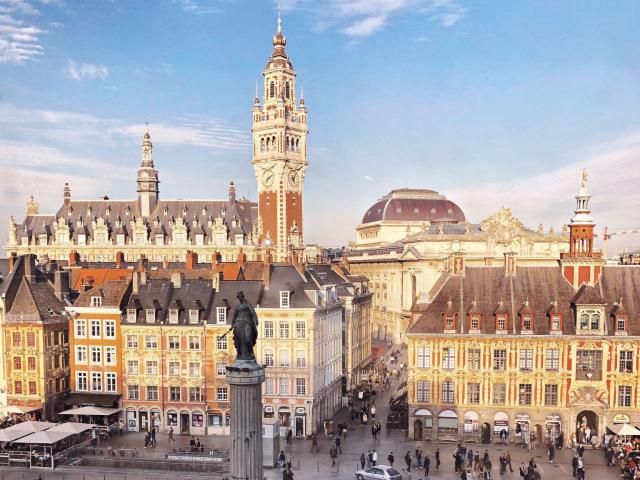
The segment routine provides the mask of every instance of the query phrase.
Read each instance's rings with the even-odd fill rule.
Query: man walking
[[[505,459],[511,473],[513,473],[513,471],[511,463],[511,458],[510,451],[507,450],[505,454]]]
[[[425,478],[428,478],[429,476],[430,462],[430,458],[428,454],[425,456],[423,465],[425,473]]]
[[[572,459],[572,475],[575,479],[577,476],[577,472],[579,456],[577,452]]]
[[[436,470],[439,470],[440,462],[441,464],[440,457],[440,452],[439,448],[437,448],[435,454],[436,466]]]
[[[364,469],[365,467],[366,459],[364,451],[363,453],[361,453],[360,459],[361,469]]]
[[[372,455],[372,465],[375,466],[377,465],[378,455],[375,449],[374,448]]]
[[[341,438],[338,436],[336,436],[335,439],[335,445],[337,452],[338,450],[341,455],[342,453],[341,442]]]
[[[393,467],[395,458],[394,457],[393,452],[390,452],[389,456],[388,457],[388,462],[391,467]]]
[[[404,458],[406,466],[406,471],[409,473],[411,470],[411,455],[409,451],[407,451]]]
[[[331,467],[332,466],[333,468],[336,464],[337,451],[334,444],[330,449],[330,455],[332,463]]]
[[[170,427],[168,433],[168,441],[169,445],[173,440],[174,444],[176,441],[173,437],[173,433],[174,433],[173,427]]]

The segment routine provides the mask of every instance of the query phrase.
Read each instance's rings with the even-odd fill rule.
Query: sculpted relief
[[[527,241],[527,232],[521,221],[513,216],[511,209],[502,207],[498,212],[481,221],[480,227],[482,231],[488,235],[488,243],[493,246],[498,245],[505,247],[510,246],[520,252],[520,246]]]

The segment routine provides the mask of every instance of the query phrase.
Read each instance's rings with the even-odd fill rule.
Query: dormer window
[[[591,330],[599,330],[600,326],[600,315],[597,313],[595,313],[591,315]]]
[[[244,243],[244,235],[242,234],[236,234],[235,237],[235,244],[238,245],[243,245]]]
[[[444,330],[447,331],[455,330],[456,326],[455,325],[455,314],[451,313],[447,313],[445,314],[444,315]]]
[[[469,327],[470,331],[479,331],[480,329],[480,315],[476,313],[472,313],[474,314],[470,314],[469,321]]]
[[[202,234],[196,234],[196,245],[202,246],[203,244],[204,246],[204,235]]]
[[[79,234],[78,237],[78,245],[86,245],[86,235],[84,234]]]
[[[91,299],[91,306],[94,307],[98,307],[102,306],[102,297],[96,296],[92,296]]]
[[[156,313],[155,309],[146,309],[146,322],[149,323],[155,323],[155,317]]]
[[[615,318],[616,334],[626,333],[627,329],[627,317],[623,315],[621,316],[616,316]]]
[[[587,310],[583,310],[578,313],[579,317],[579,330],[583,333],[601,333],[602,323],[601,321],[602,317],[601,312],[595,310],[589,309]]]
[[[155,241],[156,245],[163,245],[164,243],[164,236],[161,234],[157,234],[155,237],[156,240]]]
[[[127,311],[127,322],[131,323],[135,323],[136,319],[136,313],[137,313],[135,308],[128,308]]]
[[[508,319],[507,314],[497,314],[496,317],[496,330],[497,332],[501,332],[503,333],[507,331],[508,325]]]
[[[196,309],[190,309],[189,312],[189,323],[192,324],[197,324],[199,320],[199,311]]]
[[[557,333],[561,332],[562,326],[562,319],[561,315],[557,314],[552,314],[550,320],[551,332],[553,333]]]
[[[227,311],[226,307],[217,307],[216,310],[216,315],[217,323],[220,324],[226,324],[227,318]]]
[[[169,312],[169,323],[173,324],[177,324],[178,322],[178,309],[170,309]]]
[[[522,317],[522,322],[521,327],[522,331],[527,332],[531,332],[533,329],[533,319],[531,315],[529,314],[524,314]]]
[[[280,308],[289,308],[290,306],[290,292],[288,291],[280,291]]]

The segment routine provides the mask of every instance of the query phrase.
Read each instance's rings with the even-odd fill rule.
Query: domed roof
[[[386,220],[392,221],[433,222],[439,222],[456,223],[465,221],[465,216],[460,207],[437,192],[426,189],[399,189],[392,191],[373,204],[365,213],[362,220],[362,224]]]

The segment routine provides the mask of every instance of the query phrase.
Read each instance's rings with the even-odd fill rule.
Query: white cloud
[[[193,0],[174,0],[174,3],[177,3],[185,12],[193,14],[202,14],[219,13],[221,10],[218,8],[213,6],[213,4],[218,2],[213,1]]]
[[[87,79],[91,80],[98,79],[106,79],[109,74],[109,70],[106,66],[98,64],[82,63],[78,64],[73,60],[69,59],[64,72],[66,76],[72,79],[81,81]]]
[[[376,31],[383,27],[386,22],[387,18],[385,15],[378,15],[380,16],[367,17],[363,19],[344,29],[344,33],[349,36],[366,36],[370,35]]]
[[[35,58],[43,54],[43,47],[41,44],[41,36],[46,31],[19,17],[27,15],[37,15],[39,12],[24,1],[20,0],[0,0],[0,63],[10,63],[21,64],[27,61]]]

